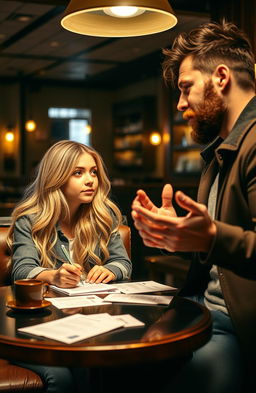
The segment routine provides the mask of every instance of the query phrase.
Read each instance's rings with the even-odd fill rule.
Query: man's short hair
[[[165,59],[163,63],[163,74],[164,78],[167,82],[171,82],[173,86],[176,86],[178,78],[180,64],[186,57],[191,56],[193,60],[193,67],[199,71],[211,74],[218,64],[224,63],[233,71],[236,81],[241,88],[247,90],[255,88],[255,73],[254,69],[255,59],[250,42],[247,36],[232,23],[224,21],[220,24],[213,22],[206,23],[192,30],[188,33],[182,33],[177,36],[174,41],[171,49],[164,49],[163,52]]]

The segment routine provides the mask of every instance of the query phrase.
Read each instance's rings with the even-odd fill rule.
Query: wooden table
[[[16,360],[49,365],[98,367],[107,366],[113,367],[126,365],[143,364],[170,359],[184,358],[208,341],[211,335],[211,317],[209,311],[204,307],[187,299],[175,297],[169,306],[152,306],[132,305],[116,303],[106,305],[74,309],[59,310],[52,306],[39,311],[28,312],[20,311],[16,312],[6,307],[6,302],[12,296],[11,287],[1,287],[0,292],[0,349],[1,357],[11,360]],[[77,343],[70,345],[44,338],[22,334],[17,331],[18,328],[61,318],[75,312],[89,314],[103,312],[107,312],[113,315],[122,314],[130,314],[137,318],[145,323],[145,327],[136,328],[120,329]]]

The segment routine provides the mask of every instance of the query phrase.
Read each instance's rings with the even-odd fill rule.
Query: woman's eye
[[[97,176],[98,174],[98,173],[97,169],[95,169],[91,171],[92,175]]]
[[[76,170],[73,174],[76,176],[80,176],[82,174],[81,170]]]

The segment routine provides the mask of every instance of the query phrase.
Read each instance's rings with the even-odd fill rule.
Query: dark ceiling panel
[[[31,61],[31,59],[17,58],[12,59],[5,57],[1,57],[0,60],[0,75],[3,76],[12,76],[16,78],[20,76],[26,76],[26,75],[36,71],[37,69],[41,69],[47,67],[51,62],[46,60],[40,59],[35,60]]]
[[[68,1],[64,0],[41,0],[25,1],[0,0],[0,78],[6,76],[12,76],[16,78],[20,75],[24,76],[28,79],[52,83],[55,78],[57,82],[78,81],[88,86],[101,86],[107,88],[115,88],[134,81],[143,79],[150,76],[158,75],[161,71],[161,56],[162,48],[170,45],[174,37],[181,31],[188,30],[209,19],[205,13],[207,6],[207,1],[202,2],[198,1],[182,0],[171,1],[174,10],[185,8],[200,9],[200,13],[189,14],[177,12],[178,22],[176,27],[168,31],[147,36],[126,38],[110,38],[85,36],[66,31],[61,26],[60,21]],[[21,22],[17,17],[21,15],[30,16],[30,20]]]
[[[45,74],[40,75],[41,78],[62,79],[66,79],[77,80],[85,80],[89,77],[95,74],[104,72],[114,67],[114,65],[106,64],[89,63],[70,61],[70,62],[61,64],[45,72]]]

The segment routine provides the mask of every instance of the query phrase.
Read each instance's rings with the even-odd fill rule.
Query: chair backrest
[[[129,258],[131,258],[131,231],[129,226],[125,225],[120,225],[119,228],[119,232],[125,247]]]
[[[10,285],[11,281],[11,267],[7,265],[10,258],[10,254],[9,254],[6,241],[9,228],[8,226],[0,226],[0,286],[6,285]]]
[[[10,257],[7,246],[6,241],[9,227],[7,226],[0,226],[0,286],[6,285],[10,285],[11,281],[11,270],[9,266],[8,268],[8,262]],[[129,226],[125,225],[121,225],[119,228],[119,232],[122,239],[128,255],[130,259],[131,257],[131,231]]]

